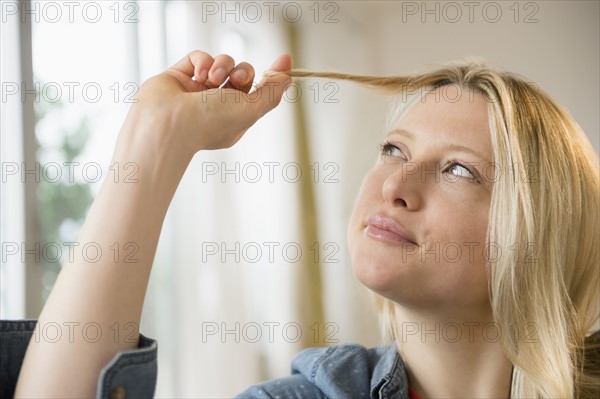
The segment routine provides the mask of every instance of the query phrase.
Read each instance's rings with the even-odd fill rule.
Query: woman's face
[[[385,137],[379,160],[363,180],[348,228],[348,240],[355,274],[362,283],[372,290],[398,303],[415,308],[454,313],[489,308],[485,260],[489,256],[485,244],[492,185],[484,176],[491,176],[492,154],[486,101],[480,93],[455,86],[446,86],[428,94],[414,105]]]

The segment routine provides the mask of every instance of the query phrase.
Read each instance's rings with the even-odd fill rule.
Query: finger
[[[208,88],[212,88],[220,86],[227,78],[232,71],[235,65],[234,59],[230,56],[225,54],[221,54],[214,58],[214,62],[211,67],[208,73],[208,80],[204,83]]]
[[[191,78],[195,78],[196,82],[202,83],[207,79],[209,70],[212,66],[214,62],[213,58],[210,54],[197,50],[191,52],[175,64],[171,68],[182,73]]]
[[[257,89],[249,93],[244,93],[240,91],[232,91],[231,89],[207,90],[198,93],[194,93],[202,102],[213,101],[219,101],[223,103],[221,107],[226,107],[228,116],[231,118],[231,122],[242,129],[247,129],[255,123],[258,119],[277,106],[280,102],[285,90],[292,82],[291,77],[285,73],[271,77],[264,77],[261,81]],[[271,70],[286,71],[291,69],[291,57],[288,55],[282,55],[271,66]],[[214,93],[223,93],[227,94],[228,90],[238,95],[236,96],[221,95],[215,98]],[[239,101],[240,95],[245,101]]]
[[[255,77],[255,73],[254,68],[248,62],[243,62],[238,64],[231,73],[228,80],[222,88],[227,88],[236,89],[248,93],[252,87],[253,82]]]
[[[261,117],[279,104],[284,93],[287,88],[292,82],[291,77],[285,73],[270,77],[263,77],[254,92],[248,94],[250,102],[250,107],[254,109],[257,119]],[[292,59],[290,55],[284,54],[275,60],[269,69],[276,71],[289,71],[292,67]]]
[[[292,60],[291,56],[287,54],[283,54],[275,60],[269,69],[269,70],[276,71],[288,71],[292,69]],[[260,87],[261,83],[267,79],[269,78],[264,76],[258,86]],[[287,75],[279,75],[282,76],[289,76]]]

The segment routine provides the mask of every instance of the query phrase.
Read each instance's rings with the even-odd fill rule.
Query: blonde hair
[[[600,280],[599,225],[600,191],[598,158],[584,132],[568,113],[535,85],[512,73],[496,71],[478,60],[467,60],[448,64],[433,71],[403,76],[382,77],[299,70],[284,72],[293,77],[314,77],[345,80],[358,83],[384,94],[399,95],[417,90],[428,91],[449,85],[476,90],[487,100],[496,174],[490,207],[487,241],[498,245],[504,254],[488,266],[489,295],[494,319],[501,331],[511,331],[500,336],[506,355],[514,366],[512,396],[531,398],[600,397],[600,345],[586,340],[600,318]],[[387,299],[379,298],[382,325],[394,338],[398,338],[395,304]],[[535,342],[526,342],[532,326],[537,333]],[[406,111],[407,103],[396,110],[396,116]]]

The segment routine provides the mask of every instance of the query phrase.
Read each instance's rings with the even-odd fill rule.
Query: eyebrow
[[[491,163],[491,161],[489,160],[480,153],[472,148],[461,145],[453,144],[446,144],[445,147],[455,151],[459,151],[468,153],[473,155],[477,157],[485,163]],[[412,141],[416,140],[415,139],[415,134],[411,132],[401,129],[393,129],[386,134],[386,137],[392,134],[398,134],[407,138]]]
[[[398,134],[406,137],[414,141],[415,135],[411,132],[401,129],[393,129],[386,134],[386,136],[388,136],[392,134]]]

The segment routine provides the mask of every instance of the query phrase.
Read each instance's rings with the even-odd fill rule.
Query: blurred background
[[[2,76],[1,131],[2,181],[1,201],[2,265],[0,269],[0,318],[5,319],[37,318],[66,256],[76,247],[77,234],[102,180],[131,171],[109,164],[120,126],[142,81],[160,72],[196,48],[214,55],[225,53],[255,65],[257,80],[281,52],[293,54],[295,68],[379,75],[402,74],[465,56],[480,56],[496,67],[519,73],[548,92],[574,116],[599,151],[600,2],[596,1],[419,2],[405,1],[270,1],[266,2],[202,1],[102,1],[48,2],[3,0],[1,42]],[[253,383],[290,374],[290,360],[304,347],[354,342],[369,346],[381,344],[371,295],[353,279],[345,237],[346,225],[363,175],[375,161],[391,100],[348,83],[313,79],[292,85],[279,107],[254,125],[237,145],[230,150],[198,153],[184,176],[165,220],[145,304],[140,332],[159,341],[158,397],[231,397]]]

